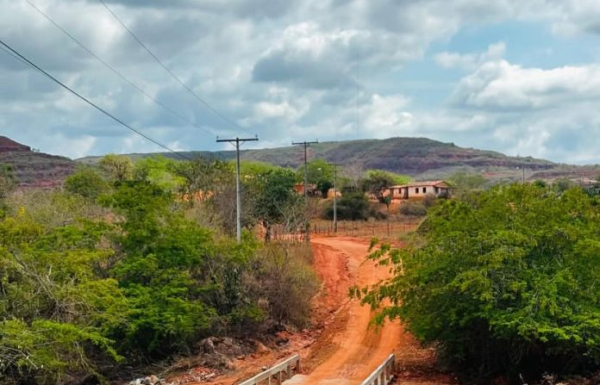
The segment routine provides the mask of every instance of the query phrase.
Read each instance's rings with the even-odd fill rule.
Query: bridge
[[[300,369],[300,356],[296,354],[247,380],[238,385],[282,385],[305,384],[305,376],[299,375]],[[387,385],[391,384],[394,378],[395,366],[395,358],[394,354],[390,354],[360,385]],[[342,384],[341,382],[334,380],[327,380],[327,385]],[[343,385],[350,384],[350,382],[343,381]],[[310,384],[314,385],[320,384]]]

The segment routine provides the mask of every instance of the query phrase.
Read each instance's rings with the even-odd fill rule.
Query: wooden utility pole
[[[233,139],[219,139],[217,136],[217,143],[228,142],[235,145],[236,149],[236,231],[237,243],[240,244],[241,242],[241,200],[240,177],[240,144],[251,141],[259,141],[258,137],[252,138],[239,138],[237,137]]]
[[[337,168],[339,164],[335,163],[333,163],[334,169],[334,184],[333,211],[333,229],[334,233],[337,233],[338,226],[337,219]]]
[[[315,141],[309,142],[306,141],[302,142],[292,142],[292,145],[300,145],[304,147],[304,186],[303,184],[305,202],[306,206],[306,224],[305,228],[306,238],[306,242],[309,243],[310,241],[310,231],[309,204],[307,191],[308,183],[307,158],[307,148],[312,144],[317,144],[319,141]]]

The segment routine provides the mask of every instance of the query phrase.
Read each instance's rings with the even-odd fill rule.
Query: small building
[[[389,187],[389,191],[392,195],[392,200],[415,199],[424,198],[429,195],[432,195],[438,197],[450,195],[450,187],[445,181],[423,181],[421,182],[414,182],[409,184],[393,186]]]
[[[320,196],[321,194],[320,190],[318,190],[316,184],[311,184],[310,182],[307,186],[306,192],[308,196]],[[304,194],[304,183],[296,183],[294,186],[294,190],[299,194]]]

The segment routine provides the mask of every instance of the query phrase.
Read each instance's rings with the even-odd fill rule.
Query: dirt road
[[[369,328],[369,323],[373,314],[368,306],[361,306],[358,300],[347,300],[347,289],[349,285],[367,286],[389,276],[388,268],[376,267],[372,261],[364,261],[368,251],[367,241],[353,238],[318,238],[313,240],[316,269],[321,274],[331,274],[331,270],[336,271],[335,266],[340,266],[340,259],[347,267],[348,278],[340,276],[340,281],[331,280],[331,276],[325,278],[329,300],[337,309],[338,321],[339,325],[334,325],[332,335],[327,338],[329,346],[325,343],[315,346],[311,354],[318,354],[315,349],[327,349],[329,354],[307,374],[297,376],[284,384],[310,384],[345,385],[360,384],[387,356],[398,348],[406,338],[399,323],[388,323],[378,330],[373,327]],[[327,263],[334,269],[324,268]],[[308,357],[309,364],[312,357]]]
[[[389,275],[388,268],[375,266],[374,262],[365,260],[368,250],[368,239],[346,237],[324,238],[315,237],[312,242],[314,254],[313,265],[322,282],[320,293],[313,300],[313,328],[299,333],[286,335],[290,343],[282,350],[266,350],[235,362],[235,370],[209,382],[215,385],[230,385],[238,383],[259,372],[261,367],[267,367],[296,353],[301,355],[303,368],[302,373],[283,383],[290,385],[358,385],[393,351],[396,355],[400,377],[397,384],[408,385],[455,384],[449,376],[437,374],[433,369],[435,361],[433,349],[422,349],[412,336],[404,333],[402,327],[398,322],[388,323],[378,330],[368,325],[373,314],[368,306],[361,306],[358,300],[349,300],[348,288],[356,284],[360,287],[375,284]]]

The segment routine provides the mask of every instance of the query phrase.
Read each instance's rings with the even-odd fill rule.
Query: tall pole
[[[337,221],[337,168],[338,164],[335,163],[333,164],[334,168],[334,187],[333,208],[333,227],[334,233],[337,233],[338,224]]]
[[[317,144],[319,141],[315,141],[309,142],[305,141],[303,142],[292,142],[292,145],[300,145],[304,147],[304,186],[303,184],[304,193],[306,216],[305,232],[306,234],[306,242],[309,243],[310,241],[310,225],[309,210],[309,206],[307,190],[308,182],[307,159],[308,159],[307,148],[312,144]]]
[[[237,243],[241,245],[241,213],[242,209],[241,202],[240,172],[240,143],[242,144],[249,141],[259,141],[258,137],[252,138],[239,138],[237,137],[233,139],[221,139],[217,138],[217,143],[224,142],[228,142],[236,146],[236,151],[236,235]]]

